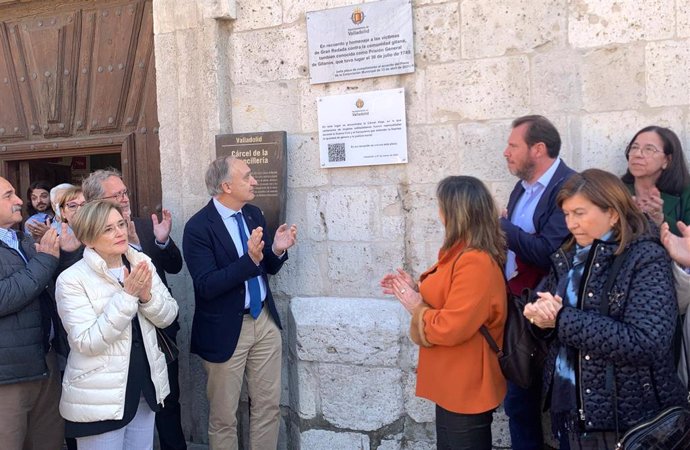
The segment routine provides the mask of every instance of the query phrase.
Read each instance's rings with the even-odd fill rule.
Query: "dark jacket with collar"
[[[235,246],[212,199],[208,204],[189,219],[185,226],[183,241],[184,258],[193,281],[195,296],[195,313],[192,327],[191,352],[197,354],[207,361],[218,363],[227,361],[234,352],[238,341],[243,320],[243,313],[245,301],[245,281],[258,275],[262,276],[266,286],[266,306],[277,326],[282,326],[277,312],[268,281],[267,274],[277,274],[287,257],[287,252],[282,258],[275,255],[272,250],[273,237],[267,228],[261,209],[247,203],[241,210],[250,232],[259,225],[264,228],[263,238],[264,242],[263,259],[258,267],[247,254],[239,257]]]
[[[183,259],[179,249],[171,237],[168,245],[162,250],[155,242],[155,236],[153,232],[153,221],[149,218],[133,218],[137,233],[143,253],[150,257],[156,269],[157,273],[165,285],[170,290],[167,282],[166,273],[172,274],[176,274],[181,271],[183,264]],[[180,327],[177,317],[169,326],[165,328],[165,332],[175,340]]]
[[[562,159],[549,183],[546,187],[534,211],[533,222],[535,230],[534,234],[526,232],[509,221],[519,199],[525,191],[521,181],[517,182],[510,195],[507,208],[508,216],[501,219],[501,227],[506,235],[507,244],[509,249],[515,252],[518,266],[518,275],[509,282],[513,292],[520,292],[524,287],[533,288],[548,271],[550,266],[549,257],[563,242],[569,234],[562,211],[556,204],[556,197],[563,184],[575,171],[569,168]]]
[[[687,404],[681,384],[677,376],[671,349],[671,343],[678,313],[669,256],[656,238],[648,234],[633,241],[607,298],[603,291],[618,243],[595,241],[586,261],[576,307],[563,307],[558,315],[556,329],[547,335],[551,342],[544,370],[544,389],[546,404],[550,405],[550,392],[559,345],[565,344],[578,350],[576,373],[576,387],[582,424],[586,430],[614,430],[613,378],[606,375],[608,364],[613,362],[618,396],[618,417],[620,430],[625,430],[669,406]],[[565,280],[572,264],[574,249],[565,252],[561,249],[552,255],[553,269],[537,290],[556,293]],[[604,316],[599,313],[600,301],[609,301],[609,316]]]
[[[36,252],[32,238],[20,232],[18,236],[22,250],[28,261],[27,265],[18,252],[0,241],[0,384],[7,384],[44,378],[48,376],[48,371],[45,361],[45,354],[52,344],[60,355],[66,355],[68,351],[66,336],[57,315],[54,296],[54,276],[61,260],[46,253]],[[52,320],[54,327],[55,336],[52,343],[48,342]]]

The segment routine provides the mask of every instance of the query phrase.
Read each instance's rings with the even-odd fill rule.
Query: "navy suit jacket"
[[[501,226],[506,235],[508,248],[516,253],[516,258],[518,266],[518,278],[510,285],[514,292],[519,292],[524,287],[534,288],[550,267],[550,255],[557,250],[570,233],[567,228],[562,210],[556,205],[556,197],[563,184],[575,171],[570,168],[561,160],[551,180],[545,189],[535,209],[533,220],[535,234],[528,233],[510,222],[517,201],[524,192],[521,182],[517,182],[510,196],[508,204],[508,218],[501,218]]]
[[[234,353],[239,337],[243,320],[245,305],[245,281],[259,275],[263,277],[266,288],[265,306],[279,328],[282,328],[268,282],[267,274],[277,274],[287,257],[287,253],[280,258],[272,252],[272,236],[268,232],[262,211],[257,207],[247,204],[241,209],[250,233],[254,228],[261,226],[264,230],[263,239],[265,243],[262,262],[257,266],[246,253],[241,258],[212,200],[186,222],[183,238],[183,248],[184,258],[193,281],[195,296],[195,312],[192,326],[191,345],[191,352],[197,354],[207,361],[217,363],[227,361]]]

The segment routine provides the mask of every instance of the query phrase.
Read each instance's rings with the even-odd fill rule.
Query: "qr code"
[[[328,162],[341,162],[346,161],[345,144],[343,143],[336,143],[332,144],[328,144]]]

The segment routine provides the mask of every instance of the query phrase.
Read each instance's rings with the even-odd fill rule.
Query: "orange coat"
[[[476,250],[468,250],[458,257],[465,245],[459,244],[447,251],[439,253],[439,261],[420,277],[420,293],[426,305],[415,310],[411,330],[418,329],[423,342],[428,341],[431,347],[420,347],[417,377],[417,396],[427,398],[449,411],[467,414],[483,413],[497,407],[502,401],[506,392],[506,383],[499,366],[497,355],[489,346],[479,329],[482,324],[486,325],[498,345],[502,346],[504,326],[507,314],[506,290],[502,270],[487,252]]]

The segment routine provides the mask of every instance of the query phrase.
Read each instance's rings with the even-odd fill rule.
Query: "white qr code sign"
[[[404,88],[324,97],[317,98],[317,107],[319,127],[319,140],[321,168],[328,168],[407,163],[407,150],[405,100]]]

